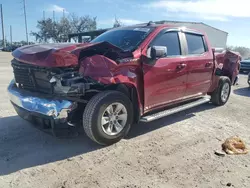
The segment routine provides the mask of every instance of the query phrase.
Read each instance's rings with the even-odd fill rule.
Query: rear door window
[[[186,33],[185,35],[186,35],[187,44],[188,50],[188,54],[191,55],[197,55],[202,54],[207,51],[206,50],[204,43],[203,36],[199,35]]]

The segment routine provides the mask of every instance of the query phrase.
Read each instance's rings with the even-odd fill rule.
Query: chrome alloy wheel
[[[221,100],[224,102],[226,102],[229,96],[230,91],[230,87],[229,83],[225,83],[222,88],[221,93]]]
[[[120,133],[124,128],[126,124],[128,115],[127,112],[127,111],[124,105],[118,102],[114,103],[113,103],[106,108],[102,116],[101,123],[102,129],[106,134],[110,136],[114,136]]]

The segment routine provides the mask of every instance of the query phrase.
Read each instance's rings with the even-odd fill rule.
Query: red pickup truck
[[[14,71],[14,78],[8,88],[10,99],[18,114],[25,119],[30,121],[46,130],[52,130],[54,134],[61,129],[73,127],[81,123],[87,135],[94,141],[103,145],[108,145],[117,142],[127,134],[131,126],[140,121],[149,122],[210,101],[216,105],[224,105],[228,100],[230,94],[232,82],[235,78],[232,70],[223,67],[224,61],[231,61],[223,56],[222,62],[217,62],[216,56],[209,43],[207,36],[202,32],[185,28],[178,28],[168,25],[159,25],[151,23],[113,29],[106,32],[97,37],[89,43],[81,44],[45,44],[26,46],[19,48],[13,52],[13,59],[11,63]],[[236,53],[232,61],[236,64],[239,57]]]

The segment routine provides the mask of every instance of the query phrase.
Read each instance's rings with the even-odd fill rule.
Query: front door
[[[199,96],[207,94],[208,91],[212,83],[212,77],[214,68],[213,53],[213,52],[208,50],[207,46],[206,41],[203,35],[190,33],[183,33],[187,45],[187,50],[186,61],[188,74],[187,83],[187,89],[185,94],[186,98],[190,98]]]
[[[144,108],[145,112],[161,107],[165,106],[165,105],[182,99],[186,91],[187,71],[186,63],[185,59],[181,57],[182,53],[179,32],[172,32],[159,33],[158,35],[150,44],[148,48],[154,46],[167,46],[167,56],[158,59],[145,61],[143,65],[144,77]]]

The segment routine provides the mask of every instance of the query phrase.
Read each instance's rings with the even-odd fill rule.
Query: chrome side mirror
[[[153,59],[165,57],[167,56],[167,47],[165,46],[153,46],[149,48],[148,47],[147,53],[147,57],[151,59]]]

